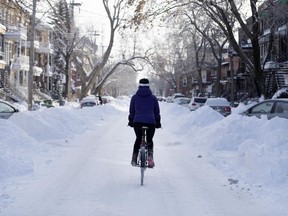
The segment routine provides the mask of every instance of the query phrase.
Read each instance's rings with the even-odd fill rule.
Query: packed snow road
[[[196,150],[184,148],[177,140],[173,131],[167,129],[165,125],[174,123],[166,121],[164,115],[162,121],[163,129],[157,130],[154,140],[155,144],[155,168],[146,170],[145,175],[144,186],[140,186],[140,169],[130,165],[132,146],[134,139],[133,129],[127,126],[127,112],[122,112],[103,118],[101,123],[97,122],[87,131],[67,140],[50,141],[49,145],[55,146],[55,155],[49,160],[45,161],[46,168],[40,167],[31,175],[14,180],[9,186],[9,202],[0,212],[0,216],[122,216],[136,215],[141,216],[188,216],[192,215],[203,216],[269,216],[273,215],[284,216],[269,207],[269,199],[259,199],[232,181],[228,181],[224,175],[209,163],[209,159],[204,157]],[[61,147],[61,152],[56,150]]]

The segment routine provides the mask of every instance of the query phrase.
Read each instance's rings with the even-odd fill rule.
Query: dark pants
[[[140,147],[142,139],[142,126],[146,126],[149,128],[146,131],[146,137],[149,150],[153,150],[153,139],[155,132],[155,125],[151,124],[138,123],[134,123],[134,130],[136,137],[135,143],[134,144],[133,153],[138,153],[138,151]]]

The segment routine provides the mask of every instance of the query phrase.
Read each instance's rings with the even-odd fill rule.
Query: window
[[[183,86],[187,86],[187,78],[183,78]]]
[[[4,103],[0,103],[0,112],[3,113],[11,113],[16,111],[10,106]]]
[[[262,103],[255,107],[251,110],[251,113],[271,113],[271,110],[273,106],[273,102],[265,102],[263,103]]]
[[[273,112],[278,113],[287,113],[288,111],[288,103],[282,102],[277,102],[275,109],[275,111]]]

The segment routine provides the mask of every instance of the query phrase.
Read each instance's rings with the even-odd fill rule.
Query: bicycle
[[[142,138],[138,155],[137,160],[137,164],[140,168],[141,176],[141,186],[143,186],[144,180],[144,172],[145,172],[147,168],[151,168],[152,167],[148,167],[148,145],[146,139],[146,130],[149,128],[145,126],[142,126]]]

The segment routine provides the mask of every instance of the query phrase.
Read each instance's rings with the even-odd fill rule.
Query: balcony
[[[52,54],[54,53],[54,48],[53,44],[50,43],[50,42],[46,42],[44,43],[40,43],[39,48],[40,49],[36,50],[37,53]]]
[[[34,40],[34,47],[35,49],[39,49],[40,45],[40,42],[38,40]],[[26,48],[30,48],[31,46],[31,41],[26,41]],[[22,46],[24,46],[23,44]]]
[[[14,55],[13,58],[11,70],[12,68],[12,71],[20,71],[18,70],[28,71],[29,69],[29,56],[23,55],[18,56]]]
[[[8,32],[5,33],[4,36],[5,39],[16,41],[23,40],[27,40],[27,29],[23,27],[20,27],[18,28],[14,26],[8,26]]]
[[[47,23],[40,23],[36,25],[35,28],[36,30],[44,32],[48,31],[52,31],[53,29],[53,27]]]

